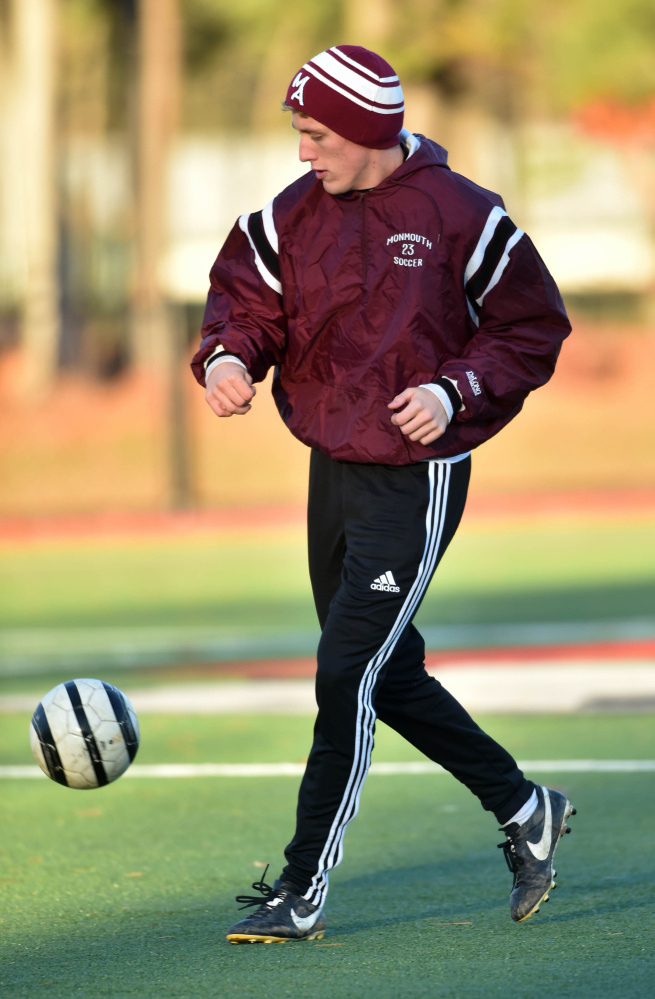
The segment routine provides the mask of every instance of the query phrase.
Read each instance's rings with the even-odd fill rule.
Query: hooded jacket
[[[327,193],[312,171],[292,184],[261,211],[239,218],[212,268],[200,348],[191,365],[198,381],[204,385],[205,364],[223,351],[238,357],[257,382],[274,366],[273,395],[282,418],[296,438],[338,460],[398,465],[465,453],[493,436],[519,412],[528,393],[548,381],[570,326],[558,289],[527,235],[511,223],[500,198],[448,169],[446,150],[422,136],[403,133],[408,155],[403,164],[374,189],[334,196]],[[442,437],[427,446],[408,440],[392,422],[388,402],[407,387],[437,382],[441,377],[453,381],[463,401]]]

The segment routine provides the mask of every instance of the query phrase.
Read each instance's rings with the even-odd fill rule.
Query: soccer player
[[[217,417],[248,414],[259,381],[274,367],[273,397],[290,432],[311,448],[308,514],[309,568],[321,633],[317,654],[316,694],[318,709],[313,743],[299,793],[295,834],[285,851],[286,865],[271,888],[262,879],[252,885],[260,894],[236,899],[255,910],[227,931],[231,943],[321,938],[329,871],[341,861],[345,829],[356,813],[372,750],[377,717],[466,785],[493,814],[506,834],[505,856],[514,878],[509,907],[516,922],[532,916],[554,885],[553,853],[574,809],[565,794],[531,783],[508,753],[478,727],[461,705],[424,669],[424,642],[412,622],[435,570],[457,528],[464,508],[473,450],[502,429],[519,412],[527,394],[549,380],[569,324],[557,287],[528,237],[509,219],[500,197],[451,172],[443,147],[403,129],[403,95],[399,79],[384,58],[359,46],[339,45],[318,54],[293,75],[284,103],[299,138],[299,157],[311,169],[261,210],[239,218],[213,266],[201,345],[192,366]]]

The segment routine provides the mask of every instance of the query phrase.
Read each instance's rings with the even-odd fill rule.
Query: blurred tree
[[[157,371],[167,381],[168,421],[167,432],[168,452],[169,506],[185,509],[192,502],[191,467],[185,393],[186,377],[186,333],[180,312],[167,300],[161,277],[167,234],[167,193],[168,171],[173,141],[178,127],[181,80],[181,24],[178,0],[138,0],[138,98],[135,137],[136,169],[136,256],[133,293],[133,362],[144,369]]]
[[[633,102],[644,100],[655,92],[655,4],[647,0],[548,0],[384,0],[393,3],[388,37],[390,59],[406,79],[431,81],[446,98],[470,95],[495,113],[509,117],[535,113],[565,113],[602,94]]]
[[[166,306],[160,275],[166,236],[166,182],[171,146],[178,125],[180,84],[180,24],[178,0],[138,0],[138,63],[136,128],[134,132],[136,161],[136,198],[135,267],[133,291],[134,329],[132,356],[137,365],[149,368],[156,366],[165,355],[163,330],[166,325]]]
[[[134,76],[128,36],[113,37],[124,18],[126,3],[116,0],[61,0],[60,80],[58,94],[60,233],[59,269],[61,310],[60,366],[105,378],[118,373],[127,361],[127,285],[130,239],[133,230],[127,131],[130,83]]]
[[[290,72],[317,50],[340,41],[342,14],[340,0],[330,0],[320,4],[307,0],[285,5],[276,0],[242,0],[237,6],[229,0],[180,0],[184,23],[185,75],[183,99],[183,126],[189,130],[210,132],[228,129],[274,129],[279,122],[280,103],[284,98]]]
[[[585,105],[599,97],[616,99],[627,104],[641,104],[655,93],[655,4],[650,0],[577,0],[569,3],[558,0],[553,6],[542,1],[544,30],[547,39],[540,68],[541,86],[550,107],[557,112],[567,112]]]
[[[11,0],[3,5],[3,20],[6,33],[3,48],[3,117],[5,136],[2,176],[3,198],[10,199],[15,222],[13,253],[22,258],[22,266],[16,267],[15,276],[20,298],[21,341],[23,346],[23,386],[32,395],[39,395],[50,385],[56,371],[59,329],[59,314],[57,280],[57,199],[55,137],[57,14],[57,0]]]

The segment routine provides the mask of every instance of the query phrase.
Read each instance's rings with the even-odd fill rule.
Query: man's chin
[[[323,179],[321,182],[326,192],[332,195],[337,195],[347,193],[348,189],[347,185],[336,180],[327,180]]]

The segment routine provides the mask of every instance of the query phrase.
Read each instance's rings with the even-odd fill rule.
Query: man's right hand
[[[256,393],[252,378],[246,369],[239,364],[230,361],[226,361],[216,365],[210,373],[206,385],[206,401],[215,414],[220,417],[228,417],[235,414],[244,416],[251,408],[250,401]]]

